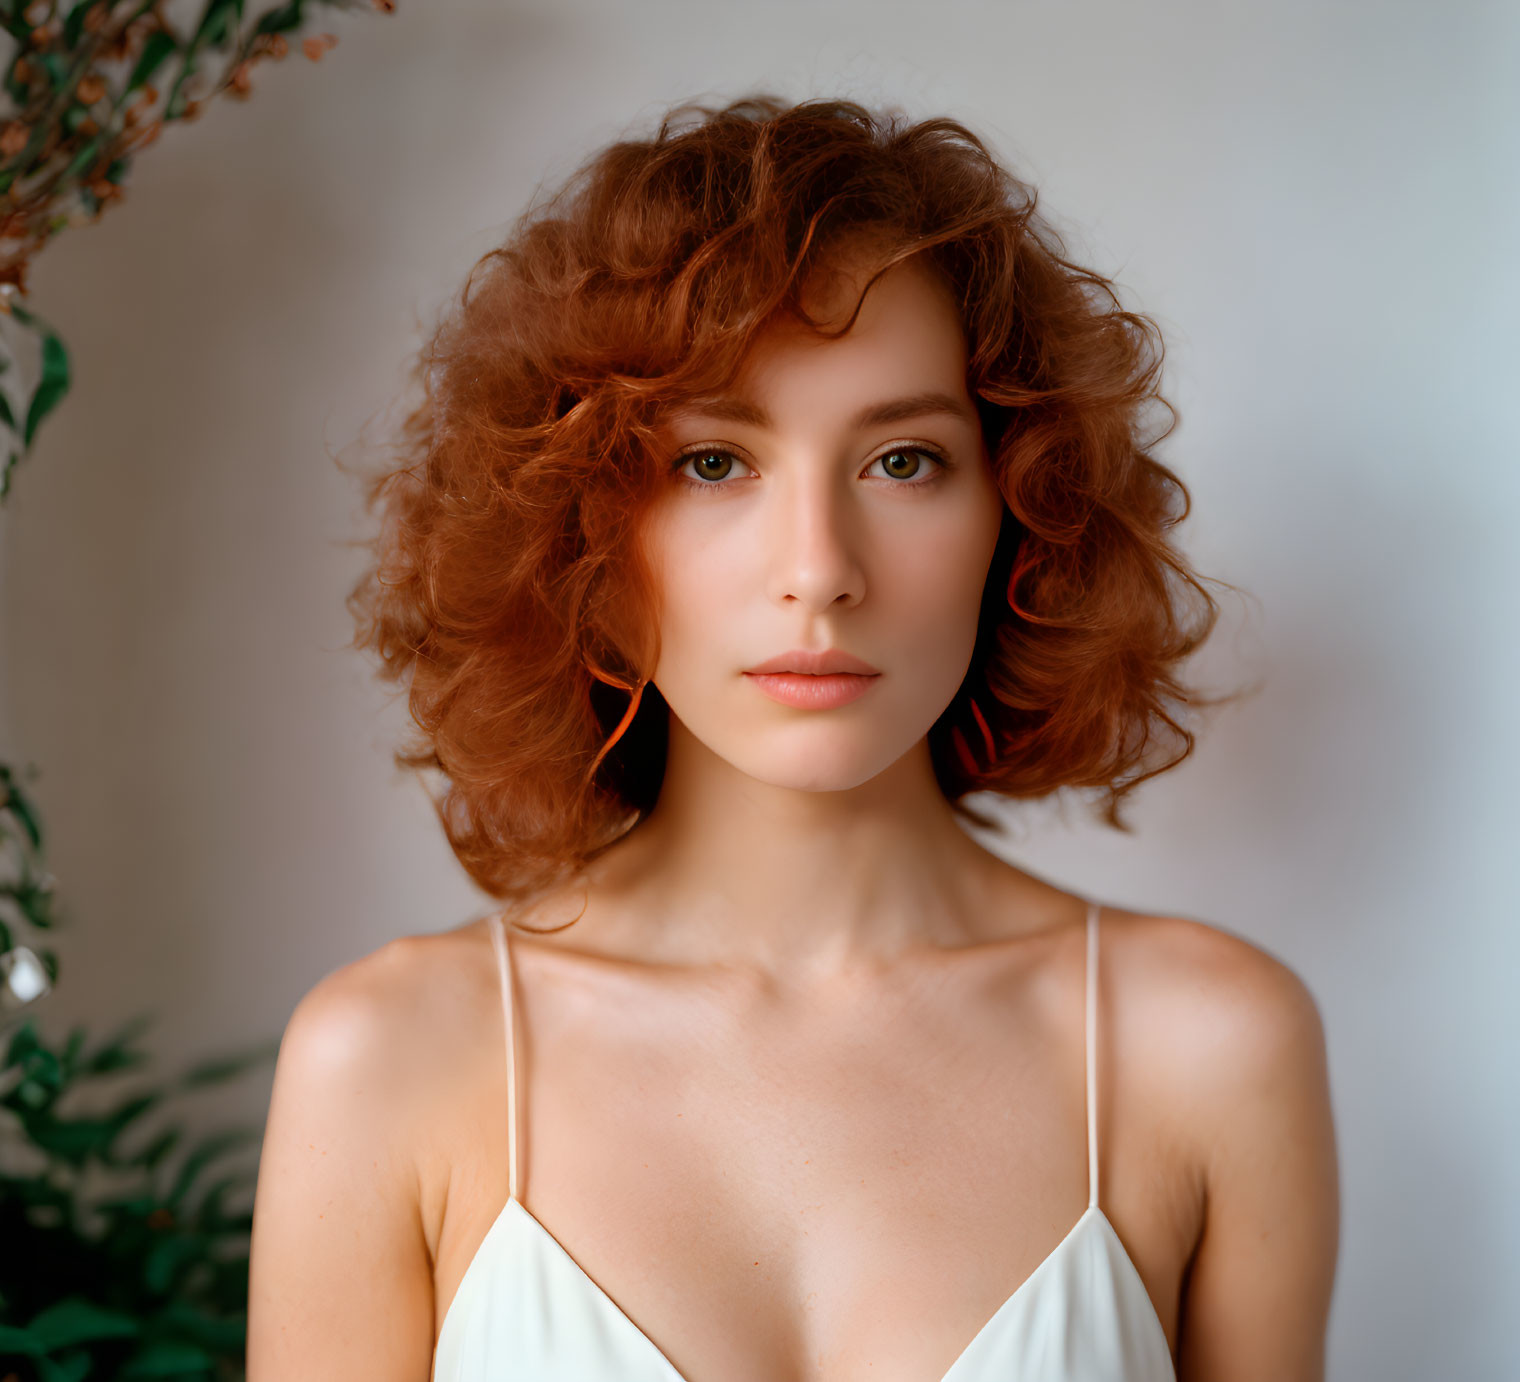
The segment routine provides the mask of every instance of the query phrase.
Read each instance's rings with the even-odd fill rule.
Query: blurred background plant
[[[81,1025],[51,1045],[36,1022],[16,1014],[48,996],[59,977],[59,958],[41,939],[56,926],[55,880],[45,867],[41,818],[18,773],[0,762],[0,1302],[0,1382],[81,1382],[85,1379],[175,1378],[206,1382],[243,1377],[252,1201],[232,1198],[255,1182],[257,1162],[224,1171],[224,1159],[260,1138],[257,1128],[220,1129],[189,1146],[180,1121],[137,1132],[175,1097],[225,1082],[275,1057],[278,1040],[109,1097],[99,1088],[150,1059],[136,1043],[151,1019],[141,1015],[93,1046]],[[31,452],[40,425],[70,390],[70,360],[64,340],[35,310],[22,304],[31,258],[64,228],[92,223],[123,197],[133,158],[172,122],[196,120],[216,95],[247,99],[258,62],[285,58],[308,21],[321,9],[394,10],[394,0],[290,0],[246,16],[244,0],[0,0],[0,53],[8,47],[0,106],[0,504],[9,498],[17,465]],[[317,62],[338,40],[325,31],[297,39],[303,56]]]
[[[394,0],[289,0],[246,19],[242,0],[77,0],[70,6],[55,0],[0,0],[0,24],[12,49],[3,80],[6,103],[0,118],[0,308],[33,339],[38,363],[27,386],[10,377],[24,342],[13,331],[0,340],[0,426],[11,435],[0,470],[0,501],[8,494],[12,470],[31,448],[38,426],[69,389],[68,353],[60,339],[37,315],[14,300],[25,293],[28,262],[51,238],[67,227],[92,223],[123,196],[133,156],[158,139],[166,124],[197,119],[214,96],[249,97],[257,63],[287,56],[293,36],[319,8],[394,10]],[[304,57],[317,61],[338,41],[332,33],[319,33],[299,40]]]

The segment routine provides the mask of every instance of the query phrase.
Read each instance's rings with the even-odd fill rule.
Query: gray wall
[[[1053,4],[539,4],[428,0],[387,17],[336,17],[340,45],[316,66],[297,56],[260,69],[248,104],[221,103],[144,154],[122,207],[53,245],[34,268],[32,301],[71,342],[78,380],[0,514],[0,757],[34,761],[70,929],[60,944],[67,973],[46,1020],[107,1022],[156,1010],[156,1047],[171,1060],[272,1035],[319,976],[397,934],[454,926],[486,905],[453,864],[418,785],[393,773],[386,752],[403,719],[352,652],[342,599],[360,562],[358,494],[329,459],[397,397],[416,332],[542,180],[556,181],[588,150],[685,95],[842,94],[966,118],[1032,179],[1078,255],[1118,278],[1169,334],[1169,391],[1184,420],[1163,451],[1195,494],[1183,542],[1202,569],[1243,587],[1198,672],[1215,687],[1264,674],[1265,692],[1218,717],[1185,767],[1141,790],[1131,839],[1046,808],[1019,813],[1010,857],[1114,902],[1201,917],[1251,937],[1296,967],[1326,1016],[1343,1163],[1344,1237],[1330,1352],[1336,1381],[1520,1376],[1502,1304],[1520,1297],[1515,1019],[1505,1006],[1517,973],[1513,841],[1516,507],[1518,9],[1501,3]],[[260,1120],[268,1087],[249,1085],[229,1111]]]

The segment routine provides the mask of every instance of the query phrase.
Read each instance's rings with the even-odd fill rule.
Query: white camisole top
[[[433,1361],[432,1382],[688,1382],[517,1197],[516,1075],[510,946],[499,915],[490,919],[502,990],[507,1063],[508,1199],[470,1261],[446,1313]],[[1086,1209],[1063,1239],[992,1315],[938,1382],[1177,1382],[1165,1333],[1138,1271],[1098,1202],[1095,1055],[1099,907],[1090,901],[1087,916],[1085,1027],[1087,1131],[1090,1199]]]

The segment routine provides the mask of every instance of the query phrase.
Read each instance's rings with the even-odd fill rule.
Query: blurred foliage
[[[17,944],[11,927],[19,922],[39,931],[48,931],[54,926],[53,895],[56,881],[43,865],[41,828],[37,810],[9,767],[0,762],[0,956],[12,950]],[[56,982],[58,969],[56,953],[44,946],[39,953],[50,983]]]
[[[6,1039],[0,1070],[0,1382],[125,1382],[153,1378],[221,1382],[244,1377],[250,1231],[257,1162],[227,1170],[224,1159],[260,1138],[258,1128],[217,1130],[187,1147],[184,1123],[159,1121],[133,1148],[123,1144],[175,1096],[223,1083],[276,1058],[277,1040],[106,1100],[104,1112],[76,1108],[75,1092],[98,1111],[98,1082],[113,1081],[149,1059],[135,1043],[150,1020],[140,1016],[92,1048],[82,1025],[51,1046],[34,1021],[21,1021]],[[65,344],[35,311],[21,305],[30,258],[65,226],[91,223],[122,196],[132,158],[174,120],[194,120],[218,93],[246,99],[257,62],[286,56],[294,35],[318,8],[394,10],[394,0],[288,0],[245,19],[244,0],[201,0],[192,23],[175,23],[168,0],[0,0],[0,69],[0,327],[0,373],[0,465],[0,503],[10,494],[12,469],[29,452],[39,425],[70,389],[70,362]],[[19,944],[16,927],[45,933],[55,928],[54,879],[44,866],[40,815],[15,772],[0,763],[0,1019],[50,990],[60,967],[53,949]],[[299,40],[302,53],[315,62],[338,40],[327,32]],[[26,384],[13,346],[28,339],[36,362]]]
[[[61,1044],[49,1047],[30,1020],[13,1032],[4,1054],[5,1087],[0,1102],[0,1245],[0,1381],[73,1382],[174,1377],[186,1382],[223,1382],[244,1377],[252,1199],[258,1163],[227,1169],[226,1158],[260,1139],[258,1129],[238,1128],[211,1133],[180,1152],[187,1135],[181,1122],[160,1122],[128,1148],[125,1139],[176,1094],[227,1081],[276,1057],[278,1042],[193,1067],[173,1080],[141,1086],[107,1104],[102,1112],[67,1114],[62,1107],[71,1092],[142,1065],[149,1058],[133,1044],[149,1020],[140,1016],[90,1050],[83,1027],[75,1026]],[[32,1167],[13,1166],[21,1144],[29,1150]]]
[[[7,1039],[0,1068],[0,1382],[81,1382],[85,1379],[179,1378],[187,1382],[224,1382],[244,1376],[252,1199],[258,1163],[226,1170],[224,1158],[260,1138],[258,1129],[214,1131],[179,1153],[187,1132],[175,1121],[137,1136],[149,1114],[161,1116],[170,1098],[230,1080],[277,1057],[278,1041],[198,1064],[176,1078],[84,1101],[90,1112],[66,1109],[74,1094],[142,1066],[149,1059],[134,1043],[150,1019],[140,1016],[90,1050],[81,1025],[52,1047],[32,1020],[23,1021]],[[42,825],[36,807],[8,769],[0,765],[0,904],[0,958],[32,955],[16,944],[11,925],[19,921],[43,931],[53,928],[54,879],[44,866]],[[57,978],[57,957],[47,948],[40,957],[50,980]],[[0,987],[0,1011],[16,1007],[17,999]]]
[[[395,0],[289,0],[246,18],[244,0],[204,0],[190,23],[176,23],[165,0],[0,0],[0,53],[7,47],[0,105],[0,304],[39,344],[35,379],[11,392],[13,346],[0,335],[0,427],[11,436],[0,452],[0,501],[8,494],[13,467],[29,452],[38,426],[69,389],[69,355],[56,333],[13,300],[26,292],[26,273],[32,256],[64,227],[92,223],[125,195],[125,182],[136,153],[156,140],[167,123],[197,119],[209,101],[222,93],[241,100],[251,95],[256,64],[288,55],[294,35],[319,8],[394,10]],[[300,39],[300,52],[314,62],[338,42],[335,35],[323,32]]]

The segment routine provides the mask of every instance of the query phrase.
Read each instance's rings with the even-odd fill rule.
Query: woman
[[[1303,983],[1262,950],[1205,923],[1102,905],[1018,868],[972,841],[967,793],[1039,798],[1065,787],[1101,789],[1110,825],[1123,795],[1191,750],[1177,668],[1212,628],[1217,607],[1167,537],[1188,496],[1143,435],[1161,365],[1154,327],[1065,254],[1023,186],[955,122],[903,124],[845,103],[753,101],[672,116],[653,138],[609,147],[486,259],[419,363],[427,397],[406,428],[401,462],[373,483],[386,515],[374,568],[354,593],[360,638],[408,688],[422,739],[399,759],[447,776],[438,814],[460,861],[505,910],[452,931],[402,938],[322,979],[295,1009],[281,1048],[256,1197],[249,1330],[249,1379],[663,1382],[1320,1379],[1337,1244],[1337,1179],[1321,1023]]]

